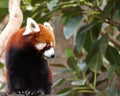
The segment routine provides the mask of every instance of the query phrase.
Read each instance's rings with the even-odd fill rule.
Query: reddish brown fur
[[[40,32],[35,33],[37,32],[35,32],[28,35],[23,35],[24,31],[25,33],[25,28],[23,28],[14,33],[10,38],[7,44],[6,50],[8,50],[12,48],[12,47],[17,49],[21,49],[19,48],[24,49],[29,43],[29,45],[33,45],[33,46],[39,43],[43,43],[50,44],[52,42],[53,45],[50,47],[54,47],[55,45],[55,40],[53,32],[51,32],[51,30],[47,27],[43,26],[45,25],[39,24],[40,30]],[[53,76],[51,71],[50,68],[49,63],[48,66],[48,76],[50,84],[54,83],[53,82]],[[9,71],[6,71],[6,82],[8,85],[9,79]],[[8,58],[10,59],[15,57],[6,57],[6,61]],[[7,66],[11,66],[9,62]],[[10,52],[9,54],[11,54]]]
[[[34,45],[38,43],[48,43],[52,42],[53,44],[52,48],[53,47],[55,46],[55,39],[53,33],[52,31],[51,33],[51,30],[43,25],[41,24],[39,24],[40,30],[40,32],[36,33],[37,32],[29,34],[32,35],[28,37],[30,38],[24,38],[24,36],[22,35],[25,30],[25,28],[23,28],[19,30],[13,34],[8,42],[7,48],[10,48],[8,47],[12,45],[10,44],[14,45],[14,47],[22,48],[26,46],[26,44],[30,44]]]

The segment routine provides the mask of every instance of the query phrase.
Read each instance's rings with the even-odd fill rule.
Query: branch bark
[[[118,48],[120,49],[120,41],[118,41],[115,37],[117,36],[111,36],[109,33],[108,37],[111,42]],[[106,34],[107,33],[103,30],[99,33],[102,35]]]
[[[5,49],[6,44],[9,38],[12,34],[13,33],[20,28],[21,25],[23,20],[23,16],[22,12],[20,8],[20,1],[22,0],[9,0],[9,19],[8,23],[3,31],[1,32],[0,37],[0,57],[1,57]]]
[[[120,42],[112,36],[110,35],[109,34],[109,39],[114,45],[120,49]]]

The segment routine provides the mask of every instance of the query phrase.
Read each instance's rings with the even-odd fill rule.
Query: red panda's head
[[[43,53],[46,57],[51,58],[53,58],[55,55],[54,50],[55,44],[55,40],[53,32],[53,28],[51,26],[48,22],[46,22],[42,25],[43,24],[37,24],[33,19],[29,18],[28,17],[27,22],[26,28],[25,31],[21,34],[24,36],[29,36],[33,39],[30,39],[30,44],[31,44],[39,51],[44,50],[44,53]]]

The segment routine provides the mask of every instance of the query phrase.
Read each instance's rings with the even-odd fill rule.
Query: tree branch
[[[109,34],[109,39],[114,45],[120,49],[120,42],[112,36],[110,35]]]
[[[118,48],[120,49],[120,41],[115,38],[115,36],[111,36],[109,33],[108,37],[111,42]],[[107,33],[103,30],[99,33],[102,35],[106,34]]]
[[[9,21],[4,30],[1,32],[0,37],[0,57],[1,57],[5,49],[6,44],[9,38],[12,34],[13,33],[20,28],[21,25],[23,20],[23,16],[22,12],[20,8],[20,1],[22,0],[9,0]]]

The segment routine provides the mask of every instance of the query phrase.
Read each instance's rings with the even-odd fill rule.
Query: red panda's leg
[[[53,83],[53,76],[52,72],[50,68],[50,66],[48,66],[48,74],[49,72],[48,76],[51,86]]]
[[[21,79],[23,78],[18,75],[20,74],[15,74],[15,72],[11,70],[11,72],[7,72],[6,75],[7,91],[8,94],[14,93],[18,93],[22,91],[24,91],[25,87],[25,83],[23,79]]]
[[[48,81],[49,83],[47,88],[47,92],[45,93],[50,94],[51,93],[51,89],[53,82],[53,77],[52,72],[49,65],[48,66]]]
[[[5,81],[7,86],[6,91],[7,94],[10,94],[10,89],[8,87],[8,81],[9,83],[8,77],[8,73],[6,69],[5,72]]]

